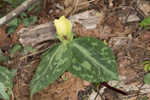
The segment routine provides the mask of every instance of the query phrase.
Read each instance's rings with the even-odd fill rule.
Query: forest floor
[[[43,0],[41,4],[42,8],[38,14],[36,15],[38,19],[36,23],[32,26],[48,23],[59,17],[63,15],[73,20],[76,18],[78,19],[73,28],[77,36],[91,36],[106,42],[108,46],[112,49],[115,55],[117,62],[120,81],[111,81],[107,83],[111,86],[117,88],[127,93],[127,95],[123,95],[117,92],[105,87],[101,87],[96,91],[93,87],[93,85],[85,81],[74,76],[70,72],[65,72],[59,79],[49,86],[37,93],[33,96],[32,100],[150,100],[150,85],[144,84],[144,76],[149,72],[145,72],[142,62],[146,60],[150,60],[150,30],[143,28],[139,25],[142,20],[150,15],[150,0]],[[13,95],[12,93],[11,100],[30,100],[30,93],[29,84],[34,74],[37,67],[40,62],[40,56],[43,51],[53,44],[58,41],[48,40],[36,45],[37,46],[42,45],[42,47],[38,48],[38,53],[36,54],[30,53],[23,55],[22,50],[12,55],[9,52],[13,45],[17,44],[26,45],[25,42],[21,42],[24,38],[19,35],[19,31],[26,27],[21,24],[19,24],[16,31],[13,34],[7,35],[6,29],[6,25],[0,28],[0,52],[4,55],[10,58],[7,62],[0,62],[1,65],[6,66],[10,69],[18,69],[17,74],[14,80]],[[0,9],[0,13],[4,13],[5,8]],[[31,12],[27,14],[32,14],[32,10]],[[93,22],[89,22],[93,20]]]

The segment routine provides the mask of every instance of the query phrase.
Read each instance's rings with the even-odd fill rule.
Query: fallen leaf
[[[96,29],[88,29],[84,28],[81,24],[77,23],[76,22],[76,26],[75,31],[76,35],[81,37],[88,36],[89,36],[102,39],[108,39],[108,38],[116,36],[116,34],[105,34],[98,31],[100,30]]]
[[[78,93],[80,90],[84,90],[86,87],[90,85],[90,83],[74,76],[70,73],[69,72],[66,72],[61,76],[67,78],[64,81],[60,82],[55,82],[51,85],[45,89],[40,92],[41,93],[35,94],[33,98],[36,98],[38,95],[38,98],[40,94],[41,97],[39,98],[42,98],[37,100],[78,100]],[[51,98],[46,98],[46,97],[50,97]],[[32,99],[34,100],[36,99]]]
[[[11,42],[12,44],[16,44],[18,41],[18,36],[17,32],[19,32],[23,27],[23,25],[21,24],[19,24],[16,30],[16,33],[10,35],[11,37]]]
[[[7,49],[11,43],[10,39],[6,36],[5,29],[5,27],[1,27],[0,30],[0,48],[5,49]]]
[[[145,31],[142,36],[142,40],[150,40],[150,31]]]

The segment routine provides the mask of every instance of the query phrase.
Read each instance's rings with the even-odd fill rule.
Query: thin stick
[[[108,84],[106,83],[108,82],[102,82],[104,83],[99,83],[102,85],[112,90],[124,95],[129,95],[127,93],[123,91],[116,88],[112,87]]]
[[[22,4],[12,11],[5,16],[0,19],[0,26],[4,25],[5,24],[11,20],[16,17],[21,13],[23,12],[28,8],[34,3],[40,0],[27,0],[22,3]]]

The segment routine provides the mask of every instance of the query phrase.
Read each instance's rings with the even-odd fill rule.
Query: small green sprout
[[[139,24],[139,25],[144,28],[148,28],[149,27],[150,29],[150,16],[146,18]]]
[[[146,72],[150,71],[150,61],[144,61],[142,63],[144,66],[145,73]]]

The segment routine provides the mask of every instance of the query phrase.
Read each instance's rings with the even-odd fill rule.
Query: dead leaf
[[[116,34],[106,34],[99,32],[99,29],[95,28],[97,29],[88,29],[84,28],[81,24],[77,23],[76,24],[75,32],[77,36],[82,36],[80,37],[89,36],[101,39],[108,39],[108,38],[116,36]]]
[[[108,16],[107,19],[106,17],[104,22],[106,26],[107,25],[110,26],[108,27],[112,29],[112,33],[116,34],[114,33],[119,32],[120,32],[120,33],[124,31],[123,27],[124,27],[121,23],[121,22],[116,16],[112,15],[113,16]]]
[[[16,33],[12,34],[11,35],[11,43],[13,44],[17,43],[18,39],[18,35],[17,32],[19,32],[23,27],[22,23],[21,25],[20,23],[16,30]]]
[[[5,27],[1,27],[0,30],[0,48],[6,48],[4,49],[8,48],[11,43],[10,39],[6,36],[5,29]]]
[[[84,90],[84,88],[90,85],[90,83],[74,76],[70,73],[68,72],[66,72],[61,76],[64,77],[68,80],[59,83],[57,82],[54,83],[45,89],[40,92],[40,93],[35,95],[34,98],[35,98],[40,95],[41,97],[39,98],[42,98],[37,100],[79,100],[77,99],[78,97],[77,95],[80,90]],[[46,98],[46,97],[50,97],[51,98]],[[37,99],[32,99],[35,100]]]
[[[76,23],[76,27],[75,32],[77,36],[88,36],[97,37],[98,39],[99,35],[98,31],[94,29],[95,30],[88,30],[81,25],[82,24]]]
[[[150,31],[145,31],[142,36],[142,40],[150,40]]]
[[[75,0],[65,0],[64,2],[64,6],[67,7],[72,6],[72,5],[74,1]]]

